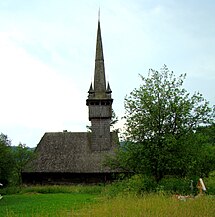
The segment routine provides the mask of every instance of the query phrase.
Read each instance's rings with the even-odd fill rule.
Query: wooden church
[[[106,83],[104,60],[101,34],[100,21],[98,21],[95,62],[94,83],[90,85],[89,94],[86,103],[89,109],[89,119],[91,122],[91,132],[69,132],[65,131],[61,132],[46,132],[35,149],[35,158],[29,162],[22,173],[23,182],[27,184],[55,184],[78,183],[92,183],[105,182],[114,179],[115,171],[104,165],[105,156],[114,154],[114,151],[117,147],[119,142],[117,132],[110,132],[110,123],[112,115],[112,108],[113,98],[112,100],[110,85]]]

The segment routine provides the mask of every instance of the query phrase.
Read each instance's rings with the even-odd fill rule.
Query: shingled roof
[[[111,133],[111,139],[112,143],[110,149],[105,151],[91,151],[91,133],[87,132],[55,132],[51,133],[45,133],[38,145],[35,151],[36,156],[34,160],[28,163],[24,171],[25,172],[50,172],[55,173],[59,172],[64,173],[95,173],[112,172],[108,167],[105,167],[103,163],[106,155],[113,154],[118,142],[118,137],[116,133]]]

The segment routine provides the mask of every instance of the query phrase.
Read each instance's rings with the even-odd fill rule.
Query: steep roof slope
[[[118,142],[118,137],[116,133],[111,133],[111,139],[112,143],[111,145],[111,149],[107,151],[91,151],[91,133],[83,132],[78,133],[68,132],[57,132],[55,133],[45,133],[38,145],[35,151],[35,159],[27,164],[26,168],[24,172],[57,172],[64,173],[62,172],[73,173],[96,173],[111,172],[109,168],[104,166],[103,163],[106,154],[113,154]]]

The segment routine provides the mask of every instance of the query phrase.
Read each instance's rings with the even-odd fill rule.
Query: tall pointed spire
[[[95,63],[94,80],[94,85],[95,97],[98,98],[104,97],[106,89],[106,83],[105,72],[104,61],[103,50],[101,34],[100,21],[99,19],[98,22],[97,36],[96,49]]]
[[[98,19],[97,39],[96,44],[95,66],[94,75],[94,85],[91,84],[88,92],[89,94],[86,103],[89,109],[89,121],[91,121],[91,128],[92,132],[91,137],[91,147],[90,145],[92,151],[102,151],[111,149],[111,144],[110,123],[112,115],[112,104],[113,100],[111,97],[112,92],[109,83],[107,85],[107,89],[106,86],[105,69],[104,64],[104,60],[102,43],[100,23],[100,19]]]

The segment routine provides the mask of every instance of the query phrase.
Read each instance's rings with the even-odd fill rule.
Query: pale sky
[[[8,136],[12,141],[13,146],[20,142],[34,148],[39,142],[45,132],[57,132],[65,130],[73,132],[85,132],[88,121],[88,109],[86,105],[87,94],[94,72],[94,64],[98,15],[99,6],[101,13],[100,17],[105,63],[106,77],[112,89],[113,105],[116,115],[120,118],[124,113],[124,97],[141,83],[139,75],[147,76],[150,68],[158,70],[165,64],[177,75],[187,73],[185,88],[192,94],[198,90],[213,106],[215,99],[215,0],[209,0],[94,0],[0,0],[0,98],[1,102],[0,111],[0,131]]]

